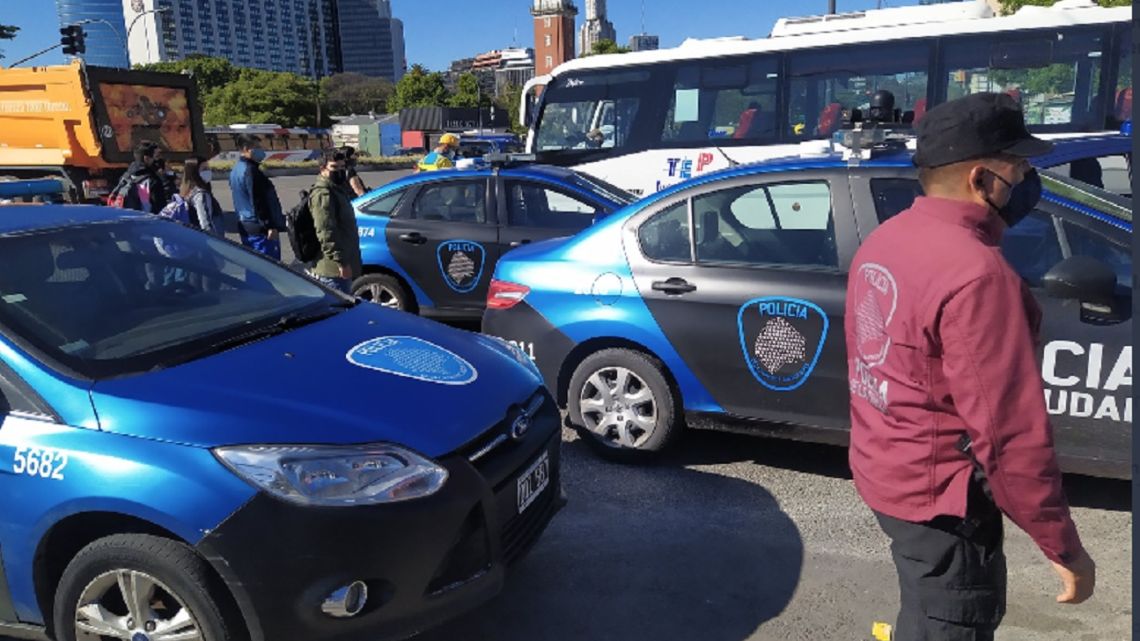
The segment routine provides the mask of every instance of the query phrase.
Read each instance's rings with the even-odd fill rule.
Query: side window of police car
[[[360,206],[360,211],[366,214],[377,216],[391,216],[406,193],[406,190],[398,190]]]
[[[657,213],[642,224],[638,231],[639,245],[644,256],[649,260],[665,262],[690,262],[692,257],[689,229],[688,209],[689,201],[683,200]]]
[[[486,223],[486,182],[481,180],[457,180],[427,185],[421,189],[413,205],[411,217],[418,220],[452,223],[470,223],[479,224]]]
[[[1050,171],[1078,180],[1107,191],[1131,198],[1131,154],[1115,154],[1096,157],[1082,158],[1063,165],[1051,167]]]
[[[803,182],[740,186],[697,196],[693,202],[696,249],[696,258],[699,263],[730,263],[808,267],[839,268],[832,213],[830,188],[826,181],[807,181]]]
[[[534,183],[514,182],[508,184],[509,193],[508,204],[508,222],[511,227],[534,227],[552,229],[583,229],[589,225],[597,209],[586,202],[562,192]]]
[[[11,413],[16,413],[28,415],[44,415],[45,411],[24,389],[18,378],[4,363],[0,361],[0,424],[4,416]]]

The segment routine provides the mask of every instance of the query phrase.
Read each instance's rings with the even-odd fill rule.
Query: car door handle
[[[424,244],[428,240],[423,235],[417,232],[410,232],[410,233],[399,234],[399,239],[405,242],[416,244]]]
[[[684,279],[675,277],[662,281],[656,281],[652,283],[652,290],[663,292],[669,295],[678,295],[688,293],[695,291],[698,288]]]
[[[521,239],[523,240],[513,241],[509,243],[509,247],[518,247],[525,244],[528,244],[532,241],[529,239]]]

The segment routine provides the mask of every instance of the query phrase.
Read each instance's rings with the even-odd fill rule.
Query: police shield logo
[[[477,379],[477,371],[468,361],[443,347],[422,339],[410,336],[384,336],[360,343],[348,351],[346,357],[349,362],[360,367],[415,380],[446,385],[466,385]]]
[[[808,301],[783,297],[767,297],[752,300],[741,307],[737,316],[742,352],[750,371],[761,384],[774,391],[792,391],[803,385],[811,375],[819,360],[828,332],[828,318],[820,307]]]
[[[450,288],[459,293],[466,293],[472,291],[478,285],[484,268],[486,252],[482,245],[473,241],[463,240],[452,240],[441,243],[438,247],[437,252],[438,262],[442,277],[445,282]]]

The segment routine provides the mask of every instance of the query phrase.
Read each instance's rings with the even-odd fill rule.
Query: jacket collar
[[[986,244],[995,246],[999,244],[1007,225],[997,216],[991,214],[989,208],[965,201],[929,196],[918,196],[911,207],[922,215],[929,215],[945,223],[961,226],[971,230]]]

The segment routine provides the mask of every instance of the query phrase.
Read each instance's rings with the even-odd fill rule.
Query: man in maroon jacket
[[[1041,312],[1026,286],[1001,255],[1002,232],[1029,214],[1040,197],[1041,183],[1025,158],[1047,152],[1052,145],[1029,134],[1019,105],[1006,94],[983,93],[948,102],[929,111],[919,125],[915,159],[925,195],[871,234],[855,256],[849,277],[845,329],[850,368],[852,429],[849,459],[857,489],[890,539],[900,584],[901,607],[895,630],[897,641],[990,640],[1005,613],[1006,568],[1003,550],[1002,512],[1031,536],[1056,569],[1064,586],[1058,603],[1079,603],[1092,596],[1096,568],[1081,543],[1062,488],[1035,350]]]

